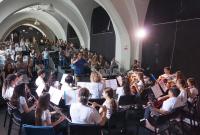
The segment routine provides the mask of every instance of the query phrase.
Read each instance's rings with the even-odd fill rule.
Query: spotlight
[[[147,34],[148,34],[146,29],[142,28],[141,28],[137,30],[135,34],[136,38],[142,39],[146,38]]]

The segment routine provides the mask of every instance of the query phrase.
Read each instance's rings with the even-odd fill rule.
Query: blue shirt
[[[82,57],[81,59],[77,61],[77,62],[72,65],[76,66],[74,67],[74,71],[76,75],[80,75],[85,73],[85,64],[87,64],[86,59],[85,61]]]

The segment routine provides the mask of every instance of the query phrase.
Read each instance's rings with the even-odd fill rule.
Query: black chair
[[[82,124],[68,123],[68,135],[101,135],[101,127],[99,125],[91,124]]]
[[[168,114],[164,115],[161,115],[153,117],[154,121],[152,122],[151,120],[150,124],[155,128],[152,129],[148,128],[143,122],[140,126],[155,134],[155,135],[160,134],[166,131],[168,131],[170,135],[171,133],[171,129],[175,126],[173,125],[181,124],[181,128],[183,127],[182,124],[182,115],[183,107],[180,107],[173,110],[173,111]],[[176,120],[179,119],[179,121]]]
[[[10,135],[11,133],[13,123],[14,121],[14,124],[18,125],[20,127],[19,134],[20,135],[21,135],[21,117],[20,113],[17,108],[12,105],[8,102],[7,103],[7,108],[8,106],[6,114],[4,121],[4,126],[6,123],[7,116],[9,116],[10,117],[9,122],[9,124],[7,134]]]
[[[126,120],[125,118],[126,110],[119,110],[117,111],[112,113],[111,117],[110,118],[107,122],[105,126],[104,127],[105,132],[106,130],[108,131],[108,135],[114,134],[117,133],[125,133],[126,131]]]

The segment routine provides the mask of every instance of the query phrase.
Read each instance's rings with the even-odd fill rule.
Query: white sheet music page
[[[60,90],[53,87],[50,87],[49,91],[50,97],[50,101],[56,105],[59,105],[60,99],[62,98],[63,92]]]
[[[45,85],[41,84],[41,86],[40,84],[36,90],[37,95],[40,96],[42,93],[45,87]]]
[[[116,90],[118,86],[117,84],[117,80],[115,79],[111,79],[109,80],[105,80],[105,83],[106,87],[109,87],[113,89],[114,90]]]
[[[163,95],[162,91],[157,83],[156,85],[155,83],[155,85],[151,87],[152,90],[156,98],[158,98]]]
[[[79,86],[83,88],[86,88],[90,90],[91,89],[90,86],[91,88],[90,82],[77,82],[77,86]]]

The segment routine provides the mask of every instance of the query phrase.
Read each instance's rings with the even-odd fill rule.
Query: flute
[[[71,122],[71,120],[66,116],[55,106],[51,104],[49,104],[51,108],[52,108],[58,113],[62,116],[64,116],[65,119],[69,122]]]

